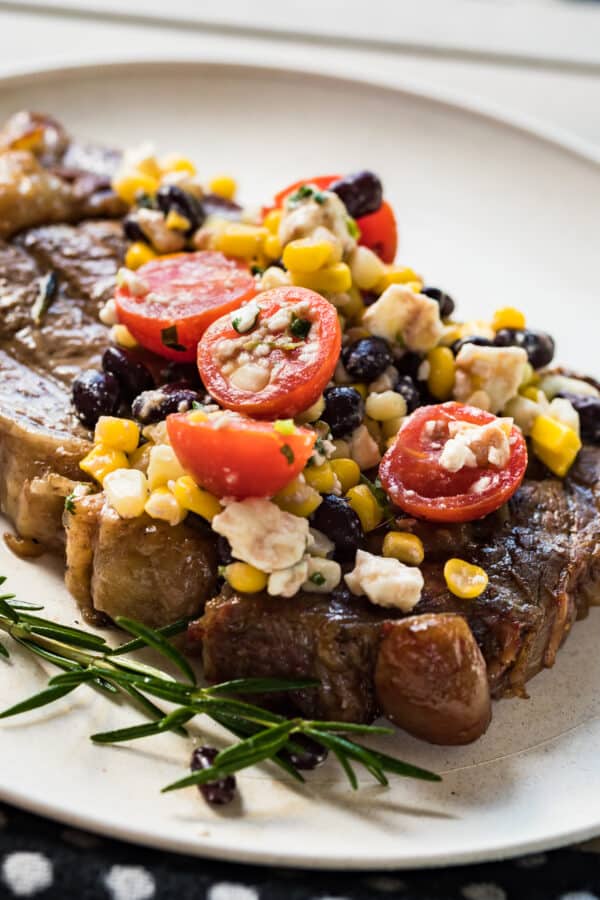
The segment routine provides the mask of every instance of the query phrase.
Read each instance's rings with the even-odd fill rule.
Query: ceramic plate
[[[295,178],[321,171],[346,171],[368,166],[380,172],[401,224],[401,258],[458,299],[461,313],[486,317],[498,306],[513,304],[526,310],[531,323],[558,335],[560,360],[598,375],[597,243],[600,202],[600,167],[590,156],[498,118],[418,92],[294,72],[240,66],[164,63],[82,67],[3,79],[0,83],[0,117],[25,106],[60,117],[74,134],[125,146],[150,138],[160,150],[181,150],[196,158],[202,176],[224,171],[238,175],[244,198],[258,202]],[[190,748],[178,737],[169,735],[116,749],[92,746],[88,734],[130,723],[136,714],[82,688],[61,704],[0,725],[0,798],[57,819],[141,843],[205,856],[312,867],[401,868],[486,860],[553,846],[600,832],[600,769],[596,760],[599,741],[600,616],[596,612],[576,626],[554,669],[541,674],[531,684],[530,699],[496,702],[493,723],[485,737],[473,746],[454,749],[433,748],[400,733],[386,741],[393,753],[444,774],[441,785],[397,780],[388,791],[367,782],[354,794],[331,765],[316,771],[305,789],[275,778],[267,766],[240,777],[240,804],[218,811],[207,808],[194,790],[161,796],[158,789],[184,771]],[[47,614],[71,623],[79,619],[73,602],[63,587],[61,566],[48,561],[20,562],[1,545],[0,568],[20,598],[44,602]],[[0,662],[0,707],[39,688],[45,673],[16,652],[10,665]]]

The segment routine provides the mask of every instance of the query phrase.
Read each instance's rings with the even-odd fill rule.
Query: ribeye
[[[524,683],[543,667],[553,665],[556,652],[577,616],[584,616],[590,603],[600,600],[600,447],[585,447],[565,482],[532,472],[506,508],[483,520],[466,525],[438,528],[419,523],[413,528],[425,541],[424,594],[413,613],[450,611],[465,615],[486,659],[491,690],[496,697],[524,693]],[[271,598],[264,594],[241,597],[228,588],[207,604],[204,616],[190,627],[190,641],[202,641],[206,677],[212,681],[253,675],[320,678],[320,690],[294,694],[294,704],[306,715],[366,722],[373,718],[378,708],[373,681],[382,621],[393,617],[389,610],[379,609],[360,599],[298,594],[291,599]],[[489,576],[489,587],[477,600],[461,600],[448,592],[442,574],[444,561],[455,555],[484,566]]]

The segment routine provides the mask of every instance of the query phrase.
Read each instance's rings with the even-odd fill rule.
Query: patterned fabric
[[[0,806],[0,900],[22,897],[63,900],[269,900],[395,900],[523,900],[600,900],[599,840],[563,850],[537,854],[505,862],[428,871],[393,873],[340,873],[267,868],[209,861],[141,848],[71,829],[7,806]]]

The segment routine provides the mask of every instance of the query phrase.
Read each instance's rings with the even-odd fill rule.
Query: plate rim
[[[474,118],[539,142],[590,166],[600,175],[600,147],[565,130],[528,115],[511,111],[501,105],[468,96],[459,91],[438,88],[424,81],[395,76],[378,78],[371,75],[359,76],[346,64],[311,67],[295,62],[288,65],[240,58],[220,49],[216,54],[193,55],[188,52],[176,58],[169,55],[144,54],[125,56],[120,53],[79,59],[75,56],[67,62],[41,58],[35,63],[0,65],[0,94],[5,88],[25,86],[49,77],[57,79],[122,71],[155,72],[157,68],[234,73],[252,72],[265,76],[294,76],[341,85],[369,88],[427,103]],[[89,814],[66,810],[49,802],[29,798],[10,788],[0,788],[0,800],[32,813],[106,837],[186,855],[263,866],[289,866],[297,869],[350,870],[363,871],[432,868],[489,862],[517,857],[587,840],[600,835],[600,814],[597,823],[526,841],[515,838],[491,849],[471,851],[467,848],[443,855],[413,855],[397,860],[388,856],[362,858],[354,854],[350,859],[299,858],[288,853],[260,853],[239,847],[234,851],[227,845],[201,845],[185,838],[153,835],[125,824],[117,826],[94,820]]]

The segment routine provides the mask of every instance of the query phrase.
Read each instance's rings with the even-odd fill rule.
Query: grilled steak
[[[415,528],[425,543],[424,597],[412,612],[456,612],[466,617],[486,659],[490,687],[495,697],[524,693],[524,683],[543,667],[552,665],[557,651],[576,618],[585,615],[590,604],[600,599],[600,447],[584,447],[568,478],[563,483],[540,472],[531,474],[507,506],[498,513],[467,525],[438,528],[420,522]],[[295,694],[292,701],[306,715],[369,722],[378,708],[373,679],[383,621],[394,614],[352,597],[334,599],[323,595],[299,595],[287,600],[261,594],[241,597],[227,588],[206,606],[204,616],[190,627],[190,641],[202,640],[205,674],[211,682],[252,675],[319,678],[323,684],[318,690]],[[451,556],[463,557],[487,569],[490,587],[476,600],[461,600],[448,592],[443,576],[443,564]]]

